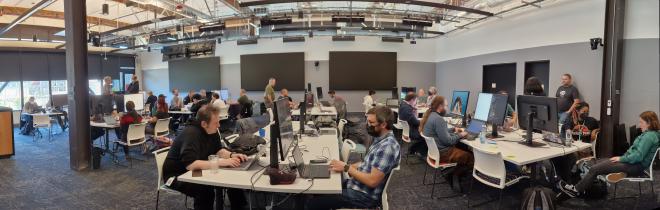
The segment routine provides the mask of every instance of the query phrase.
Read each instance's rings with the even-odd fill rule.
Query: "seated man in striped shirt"
[[[381,200],[381,195],[384,191],[384,187],[389,176],[394,168],[398,167],[400,159],[400,147],[392,132],[394,117],[392,111],[388,108],[380,106],[370,109],[367,113],[367,118],[368,124],[367,131],[373,137],[373,141],[366,154],[363,162],[351,164],[336,160],[332,160],[330,164],[330,170],[338,173],[347,172],[351,178],[347,180],[343,183],[343,190],[341,195],[325,196],[315,196],[307,202],[306,209],[327,209],[350,208],[367,208],[371,209],[380,206]]]

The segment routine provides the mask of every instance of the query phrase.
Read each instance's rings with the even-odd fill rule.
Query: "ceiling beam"
[[[28,9],[19,15],[17,18],[2,29],[0,29],[0,36],[13,28],[17,25],[24,21],[37,12],[42,9],[48,6],[57,0],[42,0],[34,5],[33,7]]]
[[[168,17],[157,18],[157,19],[145,21],[121,27],[103,32],[100,33],[100,35],[105,35],[117,32],[135,28],[163,21],[173,20],[181,17],[173,16],[166,16]]]
[[[238,1],[236,0],[220,0],[220,2],[221,2],[231,9],[234,10],[237,14],[241,14],[241,7]]]
[[[130,24],[124,22],[113,20],[102,18],[87,16],[87,22],[91,24],[98,24],[111,27],[122,27]],[[31,17],[49,18],[52,19],[64,20],[64,12],[53,11],[49,10],[41,10],[34,13]],[[2,6],[0,8],[2,15],[21,15],[26,13],[30,9],[21,7]]]
[[[426,0],[355,0],[361,2],[373,2],[394,3],[414,5],[446,9],[451,10],[460,11],[488,16],[493,16],[493,13],[485,11],[453,5]],[[309,2],[332,1],[346,1],[344,0],[242,0],[239,5],[242,7],[256,6],[263,5],[284,3],[303,2]]]

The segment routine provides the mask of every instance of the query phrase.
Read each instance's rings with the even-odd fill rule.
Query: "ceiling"
[[[299,0],[293,1],[271,0],[103,0],[86,0],[88,17],[96,17],[92,21],[88,18],[88,30],[99,32],[113,32],[103,34],[102,40],[110,40],[126,37],[137,37],[136,45],[146,44],[151,32],[167,29],[178,38],[205,35],[196,31],[196,25],[221,21],[228,27],[224,32],[226,38],[231,39],[226,34],[233,34],[237,37],[261,35],[268,36],[271,29],[259,27],[259,19],[265,16],[289,16],[293,18],[293,25],[315,26],[311,23],[321,23],[338,24],[330,22],[332,14],[357,14],[365,16],[365,24],[361,26],[379,26],[383,25],[401,27],[401,19],[409,17],[434,21],[433,26],[420,28],[420,30],[439,32],[449,32],[466,28],[466,26],[494,16],[498,16],[507,11],[529,6],[526,2],[536,2],[531,6],[538,6],[555,0],[466,0],[374,1],[370,0],[358,1],[321,1]],[[20,23],[27,25],[39,25],[64,28],[64,21],[56,18],[42,17],[36,15]],[[0,0],[0,8],[30,8],[42,0]],[[58,0],[41,10],[64,13],[64,0]],[[0,13],[0,24],[11,22],[18,15],[4,14]],[[125,27],[125,26],[172,16],[173,20],[149,22],[136,27]],[[424,38],[437,37],[437,34],[420,32],[412,33],[413,37]],[[426,5],[430,4],[456,6],[469,9],[462,11]],[[370,31],[367,35],[392,35],[391,31],[387,33]],[[109,14],[102,14],[102,4],[109,4]],[[184,26],[182,31],[178,32],[173,28],[178,25]],[[486,15],[472,12],[468,10],[476,10],[493,15]],[[396,32],[394,36],[405,36],[410,34]],[[238,6],[247,3],[259,5],[243,7]],[[285,33],[273,33],[269,35],[285,36]],[[301,12],[304,18],[298,18]],[[118,27],[126,29],[117,31]],[[346,26],[340,22],[338,26]],[[301,35],[308,31],[300,31]]]

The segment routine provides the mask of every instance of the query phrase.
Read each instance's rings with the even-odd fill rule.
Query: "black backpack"
[[[534,187],[528,188],[523,191],[523,198],[520,210],[555,210],[555,199],[556,195],[551,189],[544,187],[536,186],[538,187]]]
[[[538,175],[537,180],[540,185],[551,188],[555,187],[557,182],[561,179],[560,178],[557,173],[554,164],[549,160],[545,160],[539,163],[537,174]]]

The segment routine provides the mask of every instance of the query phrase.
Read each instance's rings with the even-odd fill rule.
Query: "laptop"
[[[327,107],[329,107],[333,105],[328,101],[320,101],[321,105]]]
[[[305,164],[302,153],[296,145],[293,150],[293,155],[295,164],[300,177],[305,178],[313,179],[318,178],[330,178],[330,171],[328,168],[328,163],[322,164]]]
[[[478,136],[482,129],[485,124],[486,123],[478,120],[472,120],[468,126],[466,130],[466,132],[468,133],[468,137],[467,135],[466,139],[471,140],[473,140]]]
[[[117,120],[112,116],[110,115],[108,115],[103,117],[104,120],[107,125],[117,125],[119,124]]]

